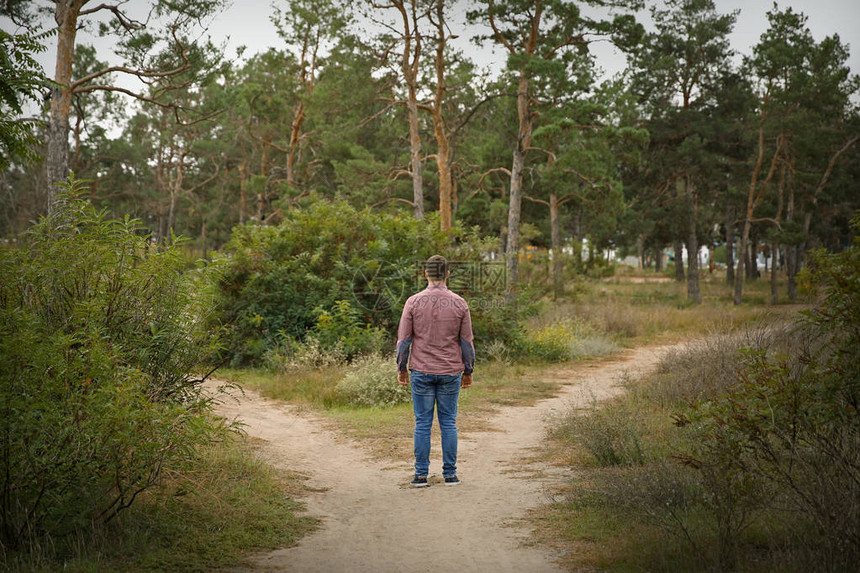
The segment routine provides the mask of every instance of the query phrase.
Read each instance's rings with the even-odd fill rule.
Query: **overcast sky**
[[[283,44],[269,18],[273,0],[233,0],[232,6],[213,20],[209,30],[216,42],[229,40],[225,57],[235,58],[237,46],[246,45],[245,57],[273,47],[282,48]],[[843,42],[849,44],[851,52],[849,63],[854,74],[860,73],[860,0],[782,0],[780,7],[790,6],[807,15],[809,27],[816,41],[821,41],[825,36],[838,33]],[[725,13],[741,9],[731,38],[734,49],[743,54],[749,54],[767,25],[766,12],[773,7],[773,0],[715,0],[718,12]],[[480,64],[498,68],[505,62],[502,53],[493,54],[489,48],[479,49],[469,42],[470,32],[457,29],[457,23],[464,20],[462,7],[453,15],[451,25],[455,32],[461,34],[459,47]],[[599,64],[609,75],[619,71],[624,67],[624,58],[607,44],[594,45]],[[53,76],[53,56],[56,45],[50,45],[49,51],[39,56],[49,76]],[[130,0],[126,6],[132,10],[145,10],[150,3],[146,0]],[[79,42],[94,43],[99,47],[104,41],[81,34],[77,37]],[[110,53],[100,49],[99,57],[112,61]],[[275,0],[283,7],[289,0]],[[1,21],[4,28],[9,26],[9,21]],[[654,0],[645,0],[650,5]]]
[[[269,19],[272,9],[272,0],[235,0],[233,6],[215,20],[210,30],[215,38],[230,38],[228,56],[234,56],[236,46],[246,45],[250,54],[283,45]],[[853,73],[860,73],[860,0],[783,0],[778,3],[781,9],[790,5],[796,12],[802,12],[808,16],[808,26],[817,42],[826,36],[837,32],[844,43],[849,43],[851,50],[850,64]],[[756,44],[767,26],[766,12],[773,7],[773,0],[715,0],[718,12],[724,14],[740,8],[734,32],[731,37],[734,48],[743,54],[749,54],[752,46]],[[597,51],[600,65],[610,73],[620,70],[624,64],[624,59],[607,46],[599,46]],[[467,48],[469,54],[487,64],[501,62],[502,55],[492,55],[489,50],[481,51],[466,42],[468,33],[461,36],[462,48]],[[288,0],[276,0],[283,5]],[[458,19],[462,20],[462,14],[457,14]],[[649,5],[654,2],[646,0]]]

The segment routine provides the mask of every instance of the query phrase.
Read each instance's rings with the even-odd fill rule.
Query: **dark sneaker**
[[[411,481],[410,486],[416,488],[427,487],[429,484],[426,476],[424,477],[419,477],[417,476]]]
[[[449,477],[445,477],[444,480],[445,485],[459,485],[460,481],[457,476],[451,476]]]

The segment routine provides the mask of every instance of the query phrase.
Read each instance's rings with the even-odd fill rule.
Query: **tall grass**
[[[598,536],[597,549],[586,562],[608,570],[627,571],[634,563],[637,570],[670,571],[730,570],[745,571],[851,571],[860,553],[856,543],[860,511],[860,471],[860,443],[857,438],[856,409],[834,409],[840,402],[840,381],[826,382],[835,355],[822,345],[823,340],[801,324],[770,319],[751,328],[712,336],[686,345],[664,356],[654,376],[637,384],[630,393],[598,408],[570,412],[554,424],[549,436],[572,457],[569,462],[582,468],[562,499],[547,512],[555,520],[599,521],[599,516],[624,514],[624,529],[597,527],[568,534],[567,544]]]
[[[168,473],[160,486],[144,493],[138,502],[111,524],[100,528],[94,536],[47,539],[20,552],[5,554],[3,569],[14,572],[53,571],[85,572],[100,571],[145,572],[150,571],[206,572],[243,564],[252,551],[275,546],[288,547],[317,526],[315,520],[301,515],[302,505],[292,500],[302,495],[301,478],[274,470],[253,454],[253,441],[238,439],[208,448],[196,459],[179,469]]]

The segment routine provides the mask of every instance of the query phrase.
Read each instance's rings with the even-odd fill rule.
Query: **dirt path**
[[[562,570],[554,563],[555,556],[549,549],[528,545],[528,531],[520,520],[528,511],[547,501],[548,486],[564,478],[563,470],[529,460],[540,445],[547,417],[572,407],[587,407],[593,398],[604,399],[623,391],[617,380],[626,370],[635,377],[654,367],[665,347],[639,348],[610,363],[549,372],[547,376],[565,383],[559,395],[530,407],[504,407],[490,420],[495,431],[471,433],[460,437],[458,471],[463,483],[453,488],[438,482],[442,464],[436,424],[431,459],[431,484],[430,488],[412,489],[407,486],[412,474],[412,459],[387,463],[372,459],[363,448],[326,429],[323,421],[250,392],[238,403],[226,403],[220,413],[243,420],[250,435],[265,440],[263,454],[275,466],[308,475],[311,492],[305,500],[309,514],[322,519],[322,527],[295,546],[255,556],[252,560],[254,571],[407,573],[433,571],[553,572]]]

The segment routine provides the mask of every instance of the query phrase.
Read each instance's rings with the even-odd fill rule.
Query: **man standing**
[[[440,425],[443,460],[443,477],[446,485],[460,484],[456,471],[457,449],[457,434],[456,419],[460,389],[471,386],[475,355],[470,313],[465,300],[447,288],[446,281],[450,273],[446,259],[438,254],[427,260],[424,274],[429,283],[426,289],[410,297],[405,304],[398,329],[397,360],[399,370],[398,381],[404,386],[409,384],[411,371],[412,395],[415,419],[414,440],[415,476],[411,483],[412,487],[426,487],[428,482],[431,431],[435,407]]]

